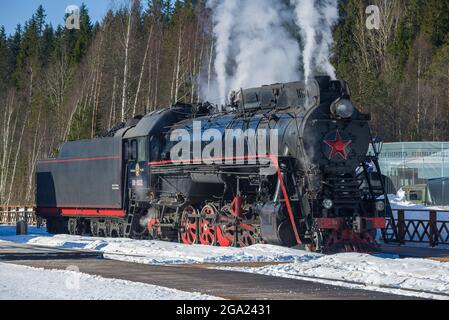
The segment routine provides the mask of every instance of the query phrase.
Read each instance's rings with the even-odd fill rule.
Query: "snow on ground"
[[[405,192],[401,189],[399,190],[397,195],[388,195],[389,200],[393,210],[405,210],[406,219],[425,220],[429,220],[429,210],[447,210],[447,212],[438,212],[437,214],[438,220],[449,221],[449,207],[427,207],[423,205],[419,205],[412,202],[406,200]],[[397,217],[397,212],[393,212],[395,217]],[[419,210],[418,213],[414,210]],[[408,210],[413,210],[415,211],[406,211]]]
[[[6,227],[0,227],[0,241],[23,242],[36,245],[102,251],[105,258],[149,264],[183,264],[204,263],[275,262],[285,262],[286,264],[269,266],[258,268],[231,268],[230,270],[263,274],[272,276],[296,278],[307,277],[318,277],[327,279],[304,279],[318,282],[360,288],[360,285],[342,283],[337,281],[346,280],[364,283],[363,289],[389,292],[399,294],[410,294],[399,289],[405,289],[424,290],[436,293],[449,295],[449,263],[445,263],[421,259],[400,259],[392,255],[338,254],[329,256],[292,249],[268,245],[257,245],[246,248],[230,248],[203,246],[199,245],[189,246],[180,244],[155,241],[140,241],[129,239],[118,239],[96,238],[62,235],[52,236],[35,234],[31,234],[28,239],[11,235]],[[416,296],[431,298],[441,298],[431,294],[415,293]],[[397,289],[385,288],[381,289],[375,286],[389,286]]]
[[[306,280],[312,281],[309,277],[318,277],[322,279],[313,279],[314,282],[320,282],[333,285],[392,293],[426,298],[443,299],[449,300],[449,296],[443,296],[438,294],[449,295],[449,263],[443,263],[435,261],[420,259],[391,259],[380,256],[352,253],[345,253],[329,256],[322,256],[316,259],[310,259],[283,265],[268,266],[259,268],[245,267],[226,267],[221,269],[244,272],[255,273],[272,276]],[[407,292],[400,289],[422,290],[428,293]],[[363,285],[343,283],[340,281],[349,281],[359,283]]]
[[[202,300],[219,299],[217,298],[197,293],[186,292],[147,284],[114,279],[108,279],[72,271],[47,270],[15,265],[0,263],[0,300]]]
[[[396,220],[398,217],[398,210],[404,210],[405,220],[415,220],[430,221],[430,210],[441,210],[447,212],[437,212],[437,227],[441,232],[441,238],[445,239],[447,235],[446,230],[442,227],[443,222],[449,221],[449,207],[427,207],[423,205],[419,205],[406,200],[406,195],[402,189],[398,191],[397,195],[388,195],[389,200],[393,211],[393,216]],[[420,247],[429,247],[429,243],[408,243],[407,246]],[[410,234],[414,234],[414,240],[419,240],[419,235],[415,233],[414,225],[410,225]],[[418,230],[419,234],[424,234],[425,232],[423,225],[419,225]],[[436,248],[449,249],[449,245],[440,244]],[[426,241],[428,238],[426,235],[425,237]],[[377,241],[381,241],[380,237]]]
[[[270,245],[257,245],[246,248],[217,247],[213,247],[198,245],[182,245],[184,244],[147,240],[141,241],[129,239],[96,238],[65,235],[61,235],[51,236],[45,233],[40,233],[35,228],[30,230],[30,235],[26,236],[16,236],[11,227],[0,226],[0,241],[5,241],[52,247],[59,247],[71,249],[79,249],[99,251],[103,253],[105,258],[149,264],[183,264],[206,263],[229,263],[252,262],[291,262],[302,259],[317,256],[316,254]]]
[[[78,248],[103,252],[105,257],[120,260],[152,264],[183,264],[206,263],[227,263],[254,262],[291,262],[296,260],[300,260],[307,256],[314,257],[313,253],[306,253],[292,249],[269,245],[257,245],[246,248],[216,247],[197,245],[187,245],[175,243],[156,241],[139,241],[128,239],[111,239],[97,238],[77,237],[62,235],[58,235],[53,237],[40,237],[32,239],[28,242],[29,244],[69,248]]]

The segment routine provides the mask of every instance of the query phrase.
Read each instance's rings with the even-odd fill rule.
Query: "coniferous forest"
[[[10,36],[0,28],[0,204],[33,203],[35,165],[38,160],[55,154],[61,142],[100,136],[116,125],[128,119],[177,102],[194,103],[202,101],[201,84],[210,82],[214,52],[214,41],[211,15],[204,0],[131,0],[128,5],[120,5],[111,9],[100,23],[92,23],[87,6],[81,6],[80,30],[68,30],[63,25],[53,26],[47,22],[45,9],[40,5],[30,19],[17,27]],[[332,49],[332,61],[338,77],[349,82],[352,98],[360,109],[373,115],[372,130],[386,141],[449,141],[449,0],[339,0],[340,20],[334,31],[334,45]],[[379,30],[367,30],[365,8],[370,4],[379,5],[382,22]]]

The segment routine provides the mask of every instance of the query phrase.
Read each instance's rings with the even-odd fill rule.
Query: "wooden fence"
[[[0,224],[7,225],[16,225],[17,221],[24,220],[30,225],[36,225],[38,221],[37,221],[35,213],[35,208],[31,206],[0,206]]]
[[[396,217],[387,219],[387,226],[383,236],[386,243],[391,243],[391,242],[400,244],[413,243],[421,243],[428,244],[433,247],[440,245],[449,245],[449,211],[439,210],[430,210],[404,209],[399,210],[392,210],[397,213]],[[446,213],[446,218],[442,219],[441,215]],[[410,214],[414,214],[414,218],[409,218]],[[422,217],[417,218],[418,214],[422,214]]]

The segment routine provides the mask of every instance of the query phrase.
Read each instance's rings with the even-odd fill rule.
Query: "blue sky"
[[[51,23],[54,27],[60,24],[64,24],[65,9],[70,5],[76,5],[80,6],[83,2],[87,5],[92,22],[101,21],[108,9],[114,7],[114,0],[0,0],[0,24],[5,26],[7,35],[13,33],[16,27],[19,23],[23,26],[24,22],[28,20],[36,10],[39,5],[42,4],[47,14],[46,21],[47,23]]]

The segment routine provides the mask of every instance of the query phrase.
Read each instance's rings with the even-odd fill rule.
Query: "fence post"
[[[436,211],[430,211],[429,219],[430,229],[430,243],[432,247],[438,246],[439,238],[437,223],[437,215]]]
[[[398,210],[398,221],[397,225],[398,233],[398,242],[403,245],[404,243],[405,245],[405,215],[404,210]]]
[[[38,226],[38,220],[36,214],[36,208],[34,207],[32,207],[32,211],[33,223],[34,225]]]

